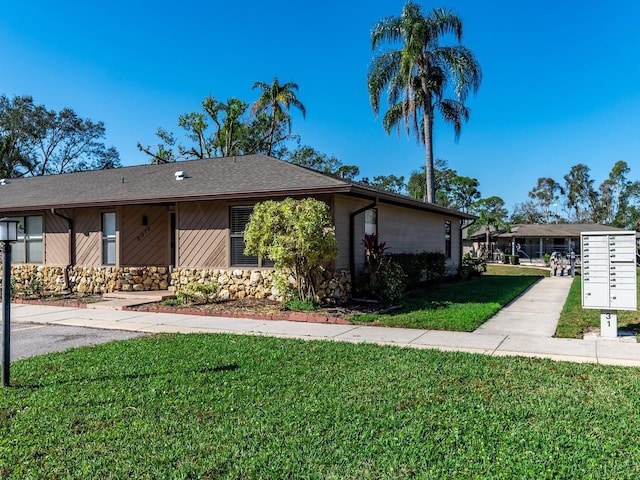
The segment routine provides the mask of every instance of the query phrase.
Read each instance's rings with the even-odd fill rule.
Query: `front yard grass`
[[[574,279],[559,320],[556,332],[556,337],[573,338],[583,338],[584,334],[591,330],[600,328],[600,310],[586,309],[581,308],[582,302],[581,278],[578,274]],[[640,315],[638,311],[624,311],[620,310],[618,312],[618,329],[622,329],[640,334]],[[638,285],[640,288],[640,278],[638,278]]]
[[[544,276],[548,276],[548,271],[527,267],[488,265],[487,272],[478,278],[417,290],[399,302],[403,307],[388,314],[366,314],[352,317],[351,320],[357,323],[365,323],[383,326],[472,332],[494,315],[503,307]]]
[[[370,345],[246,336],[190,334],[149,337],[62,352],[15,362],[12,367],[13,387],[0,389],[0,479],[48,478],[225,479],[234,478],[383,479],[422,478],[503,478],[568,479],[601,478],[633,479],[640,478],[640,444],[636,428],[640,421],[640,369]]]

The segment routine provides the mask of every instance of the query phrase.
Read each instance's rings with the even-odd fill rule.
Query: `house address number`
[[[136,236],[136,240],[139,242],[140,241],[151,231],[151,227],[149,226],[148,226],[144,228],[144,230]]]

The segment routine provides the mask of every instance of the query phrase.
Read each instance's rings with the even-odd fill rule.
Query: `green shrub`
[[[467,279],[479,276],[487,270],[487,264],[483,259],[479,258],[473,258],[469,255],[465,255],[462,259],[462,263],[459,269],[459,276],[463,279]]]
[[[217,285],[211,284],[190,283],[176,291],[176,299],[182,303],[180,304],[206,304],[215,302],[217,298]]]
[[[384,305],[390,305],[404,296],[406,292],[407,276],[401,265],[388,261],[383,264],[380,270],[378,280],[378,284],[374,293],[377,299]]]
[[[418,284],[424,281],[433,283],[443,279],[445,272],[445,264],[446,260],[445,255],[439,252],[425,252],[418,253],[401,253],[389,255],[393,262],[401,266],[407,277],[407,288],[412,288],[418,286]]]
[[[177,298],[170,298],[164,300],[163,303],[166,306],[178,306],[183,305],[183,301]]]
[[[429,282],[436,282],[444,278],[445,272],[445,266],[446,258],[444,253],[438,252],[425,252],[426,262],[427,267],[426,274],[426,280]]]
[[[276,271],[272,276],[272,283],[274,287],[278,290],[278,296],[283,303],[287,303],[300,298],[299,294],[294,285],[288,279],[288,275],[281,271]]]
[[[287,302],[285,305],[288,310],[297,311],[312,311],[317,310],[321,307],[317,303],[309,299],[302,300],[304,299],[295,298]]]
[[[281,201],[267,201],[256,204],[244,231],[245,247],[245,254],[273,260],[277,271],[293,278],[297,292],[300,298],[313,300],[316,296],[314,281],[320,268],[328,264],[338,256],[338,248],[333,221],[329,207],[326,203],[312,198],[297,200],[287,198]]]
[[[422,281],[426,280],[427,264],[427,256],[425,251],[421,253],[400,253],[388,255],[393,263],[401,266],[407,277],[407,288],[416,288]]]
[[[42,297],[44,289],[41,280],[37,278],[31,278],[24,283],[18,282],[15,278],[11,278],[11,297],[15,298],[16,294],[19,294],[24,297],[31,298],[37,298]]]

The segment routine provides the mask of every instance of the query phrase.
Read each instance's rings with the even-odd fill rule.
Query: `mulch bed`
[[[161,302],[152,303],[129,307],[125,307],[125,310],[130,310],[160,313],[190,314],[195,315],[272,320],[283,320],[318,323],[345,324],[352,324],[349,318],[355,315],[371,312],[376,310],[369,307],[353,303],[347,305],[324,307],[317,310],[307,312],[286,310],[281,303],[273,300],[250,298],[244,298],[203,305],[191,305],[169,306]]]
[[[76,308],[86,308],[88,304],[102,301],[102,295],[88,295],[66,294],[61,295],[53,295],[45,297],[38,297],[18,296],[11,300],[12,303],[19,304],[26,304],[52,306],[62,306]]]
[[[194,315],[273,320],[283,320],[318,323],[345,324],[352,324],[351,317],[361,314],[378,312],[379,307],[375,304],[361,304],[353,302],[345,305],[323,307],[317,310],[307,312],[286,310],[280,302],[266,299],[243,298],[202,305],[184,305],[176,306],[166,305],[162,302],[149,303],[123,308],[128,311],[138,311],[158,313],[187,314]],[[98,295],[87,295],[81,296],[73,294],[40,298],[16,297],[12,303],[71,307],[76,308],[86,308],[87,304],[101,301],[102,297]]]

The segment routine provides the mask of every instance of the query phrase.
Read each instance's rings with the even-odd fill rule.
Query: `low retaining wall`
[[[15,292],[37,293],[42,291],[60,292],[66,289],[76,292],[90,294],[108,293],[116,291],[137,291],[166,290],[171,286],[177,289],[190,283],[218,284],[218,297],[224,299],[237,299],[246,297],[278,299],[280,294],[272,281],[275,270],[220,269],[192,268],[177,268],[170,272],[168,267],[84,267],[72,266],[67,268],[58,266],[26,265],[12,265],[12,274]],[[351,279],[348,271],[332,272],[325,270],[317,286],[317,299],[324,303],[343,303],[351,298]]]

